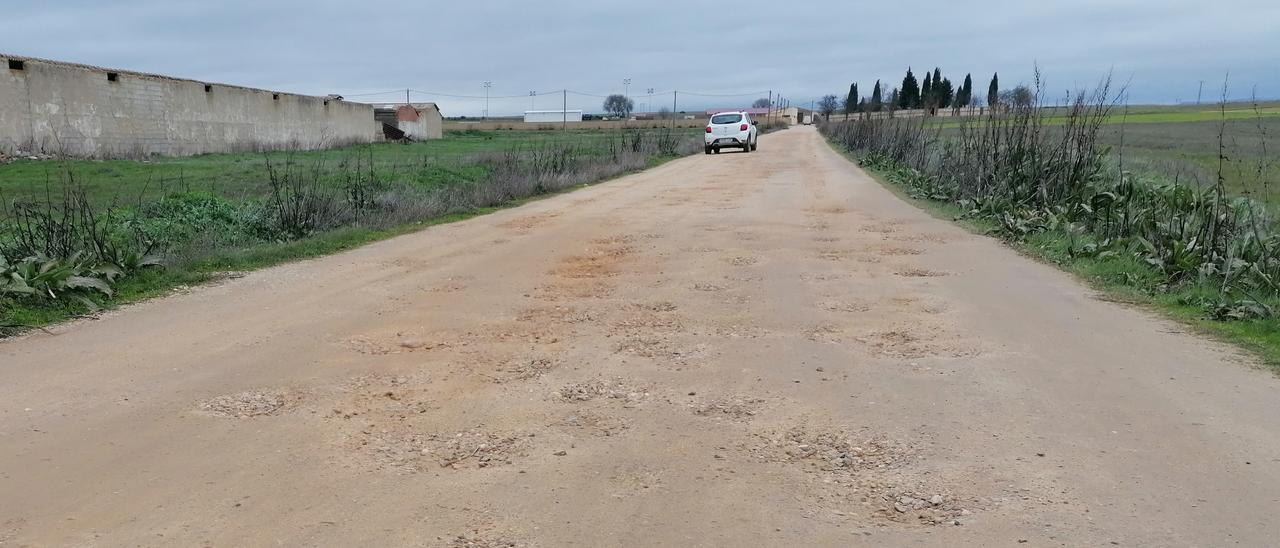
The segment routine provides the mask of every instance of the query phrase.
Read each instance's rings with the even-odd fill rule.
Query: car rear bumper
[[[740,134],[727,136],[719,135],[713,135],[709,134],[705,136],[704,144],[708,146],[741,146],[747,143],[750,138],[750,132],[745,132]]]

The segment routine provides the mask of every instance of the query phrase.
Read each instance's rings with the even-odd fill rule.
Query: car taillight
[[[745,131],[748,129],[748,125],[744,123],[740,125],[740,131]]]
[[[708,133],[712,133],[712,128],[708,126],[708,127],[705,128],[707,134]]]

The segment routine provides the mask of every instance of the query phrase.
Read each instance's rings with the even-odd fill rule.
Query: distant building
[[[443,117],[435,103],[413,103],[409,104],[396,104],[374,105],[374,119],[378,124],[385,140],[415,140],[440,139],[443,135]]]
[[[780,120],[789,125],[804,124],[812,124],[816,114],[808,109],[796,107],[774,108],[767,116]]]
[[[524,123],[579,122],[583,121],[583,110],[532,110],[524,113]]]

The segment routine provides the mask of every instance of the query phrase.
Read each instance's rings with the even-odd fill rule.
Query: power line
[[[474,95],[454,94],[419,90],[415,89],[409,90],[421,95],[468,99],[486,99],[485,95]],[[487,97],[491,99],[500,99],[525,98],[529,96],[526,94],[524,95],[503,95],[505,96],[491,95]],[[552,91],[537,91],[539,95],[560,93],[561,90],[554,90]],[[397,90],[396,93],[402,92],[404,90]]]
[[[688,95],[708,97],[733,97],[756,96],[763,95],[769,92],[766,90],[752,92],[732,94],[719,94],[701,93],[685,91],[681,92]]]
[[[685,91],[681,90],[682,94],[701,97],[743,97],[763,95],[769,94],[768,90],[739,93],[708,93]],[[486,99],[485,95],[472,95],[429,91],[409,88],[412,92],[422,95],[466,99]],[[609,95],[564,89],[559,89],[548,91],[537,91],[536,95],[549,95],[566,92],[575,95],[600,98],[607,98]],[[524,94],[516,95],[488,95],[488,99],[506,99],[525,98],[529,97],[529,91]],[[402,93],[404,89],[381,92],[345,95],[349,97],[354,97]],[[659,96],[675,93],[674,89],[669,91],[657,91],[642,96],[648,97]]]
[[[359,97],[379,95],[396,94],[402,93],[406,90],[403,89],[394,90],[383,92],[375,92],[356,94],[344,94],[343,97]]]

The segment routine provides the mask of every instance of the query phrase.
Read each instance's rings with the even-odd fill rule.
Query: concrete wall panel
[[[114,73],[104,69],[23,58],[23,70],[14,70],[0,63],[0,151],[24,150],[81,157],[110,157],[158,155],[184,155],[293,148],[312,149],[375,141],[372,106],[365,104],[127,72]],[[108,73],[118,74],[112,81]]]

